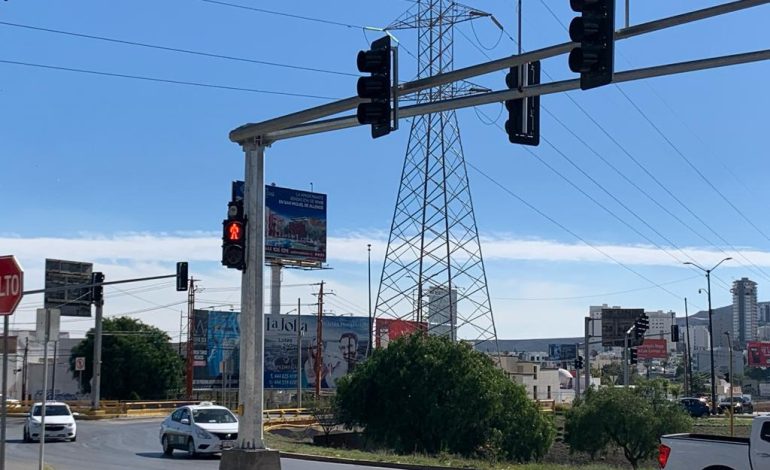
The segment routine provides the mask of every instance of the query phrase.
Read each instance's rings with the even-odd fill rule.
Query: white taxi
[[[60,439],[76,441],[77,433],[77,427],[74,416],[78,413],[72,413],[69,407],[66,403],[48,401],[45,405],[45,429],[44,434],[46,439]],[[41,433],[42,403],[38,402],[33,404],[26,418],[23,431],[23,438],[24,442],[30,442],[40,439]]]
[[[202,402],[197,405],[186,405],[177,409],[161,423],[159,436],[164,455],[170,456],[175,449],[186,451],[189,456],[193,457],[199,454],[208,454],[217,453],[236,446],[238,431],[238,421],[235,415],[226,407],[215,405],[210,402]]]

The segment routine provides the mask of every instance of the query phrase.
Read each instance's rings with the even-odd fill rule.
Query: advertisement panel
[[[609,308],[601,310],[602,340],[602,346],[611,346],[624,347],[625,333],[644,312],[644,309],[634,309]],[[632,334],[629,345],[633,346],[636,345]]]
[[[747,345],[748,367],[770,367],[770,342],[748,341]]]
[[[645,338],[643,344],[637,347],[637,360],[654,359],[665,359],[668,357],[667,346],[667,339],[659,339]]]
[[[319,264],[326,261],[326,195],[322,194],[272,186],[265,186],[265,218],[266,228],[265,255],[268,260],[280,260],[284,262],[295,262],[301,264]]]
[[[553,361],[563,361],[574,360],[577,356],[577,345],[573,343],[571,344],[561,344],[551,343],[548,347],[548,358]]]
[[[301,384],[303,388],[314,388],[316,375],[317,319],[315,315],[268,315],[265,319],[264,372],[264,388],[269,389],[297,389],[298,359],[301,366]],[[193,323],[194,327],[193,333],[194,389],[217,389],[223,387],[232,388],[238,387],[239,345],[238,312],[228,312],[196,310]],[[322,389],[335,388],[338,379],[354,369],[367,356],[369,317],[323,316],[320,369]],[[301,341],[298,349],[298,328]]]
[[[387,347],[388,343],[400,337],[411,334],[417,331],[427,332],[427,322],[418,323],[420,322],[397,319],[376,318],[375,323],[375,347],[379,348],[383,348]]]
[[[45,279],[44,308],[49,309],[59,309],[61,316],[68,316],[91,317],[91,287],[83,287],[63,288],[69,286],[80,286],[91,283],[92,264],[80,262],[55,259],[45,259]]]
[[[195,310],[193,318],[193,389],[202,389],[238,388],[239,383],[239,334],[238,312]]]

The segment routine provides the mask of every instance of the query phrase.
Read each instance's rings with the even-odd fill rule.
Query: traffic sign
[[[75,360],[75,370],[78,371],[84,371],[86,367],[86,358],[84,357],[76,357]]]
[[[13,314],[23,295],[23,272],[13,255],[7,256],[0,256],[0,315],[9,315]]]

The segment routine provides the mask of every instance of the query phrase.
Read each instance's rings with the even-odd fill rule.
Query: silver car
[[[214,405],[210,402],[202,402],[197,405],[186,405],[177,409],[161,423],[159,437],[164,456],[172,456],[174,449],[186,451],[189,456],[193,457],[199,454],[208,454],[217,453],[236,446],[238,431],[238,421],[235,415],[226,407]]]

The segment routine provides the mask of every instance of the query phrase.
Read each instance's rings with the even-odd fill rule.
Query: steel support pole
[[[244,199],[247,227],[246,267],[242,275],[242,284],[240,326],[241,335],[240,354],[239,410],[241,415],[239,422],[239,445],[241,449],[266,449],[263,438],[264,316],[264,266],[265,262],[264,249],[264,146],[255,143],[244,146],[245,156],[245,176]]]
[[[44,351],[43,391],[41,411],[40,438],[38,470],[44,470],[45,423],[47,394],[48,370],[48,344],[50,337],[51,309],[45,308],[45,314],[44,337],[43,343]]]
[[[274,315],[280,315],[281,299],[281,277],[282,265],[276,262],[271,264],[271,306],[270,313]]]
[[[628,340],[628,332],[625,333],[624,340],[623,360],[624,362],[624,387],[628,388],[629,382],[629,364],[630,358]]]
[[[710,276],[711,270],[706,270],[707,284],[708,306],[709,333],[710,345],[710,362],[711,384],[712,416],[717,414],[715,373],[714,352],[714,338],[713,334],[712,311]]]
[[[302,355],[301,350],[302,342],[301,319],[301,299],[298,297],[297,306],[297,323],[296,327],[297,335],[297,407],[302,408],[302,360],[301,362]]]
[[[56,375],[56,367],[58,356],[58,340],[54,341],[53,361],[53,365],[51,385],[51,399],[55,401],[56,399],[55,391]]]
[[[6,439],[7,395],[8,344],[9,322],[9,315],[5,315],[3,321],[4,328],[3,333],[3,352],[2,375],[2,402],[0,405],[0,418],[2,419],[2,423],[0,423],[0,470],[5,470],[5,445]]]
[[[100,393],[102,350],[102,328],[103,306],[103,299],[96,303],[94,342],[93,367],[92,390],[91,388],[92,400],[92,409],[97,410],[100,406]]]
[[[368,330],[369,328],[368,337],[368,348],[367,355],[370,356],[373,351],[373,321],[372,302],[371,279],[371,244],[367,244],[368,254],[368,307],[369,321]]]

